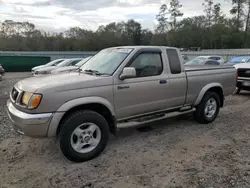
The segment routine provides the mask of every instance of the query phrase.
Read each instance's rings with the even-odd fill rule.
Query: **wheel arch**
[[[57,135],[59,133],[64,120],[72,113],[76,111],[83,110],[85,109],[94,111],[102,115],[107,121],[109,125],[110,131],[113,134],[117,133],[116,132],[116,124],[115,111],[112,104],[106,99],[105,99],[101,97],[88,97],[84,98],[80,98],[69,101],[65,103],[60,107],[59,108],[52,119],[51,122],[48,132],[48,137],[53,137]]]
[[[208,91],[214,92],[218,94],[220,98],[220,107],[223,107],[224,103],[224,99],[223,88],[221,84],[219,83],[211,83],[203,87],[198,96],[194,104],[194,106],[200,105],[199,104],[204,96]]]

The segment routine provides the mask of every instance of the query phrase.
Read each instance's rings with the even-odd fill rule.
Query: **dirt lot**
[[[151,124],[152,130],[145,132],[140,132],[135,129],[129,129],[121,130],[116,137],[112,137],[104,153],[99,157],[89,162],[78,164],[72,163],[66,160],[61,154],[56,140],[42,139],[34,139],[18,135],[11,129],[11,125],[6,113],[4,102],[6,98],[5,92],[8,92],[10,86],[19,79],[14,76],[0,83],[0,115],[1,119],[0,126],[0,188],[58,187],[63,188],[114,188],[172,188],[197,187],[201,188],[206,187],[250,187],[250,115],[249,111],[250,101],[250,94],[246,93],[236,96],[231,96],[226,99],[225,107],[222,109],[218,118],[215,122],[209,125],[201,125],[192,120],[190,115],[170,119]]]

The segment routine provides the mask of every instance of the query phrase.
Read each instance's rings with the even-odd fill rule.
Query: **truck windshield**
[[[86,63],[91,57],[92,56],[85,58],[76,64],[75,66],[80,67]]]
[[[101,51],[86,62],[81,68],[82,71],[89,72],[93,72],[97,73],[101,75],[112,75],[119,66],[133,50],[132,48],[115,48],[111,49],[106,49]]]

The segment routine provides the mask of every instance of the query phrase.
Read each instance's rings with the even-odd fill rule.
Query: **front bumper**
[[[36,73],[32,74],[32,76],[37,77],[47,76],[51,74],[34,74]]]
[[[237,88],[242,89],[240,90],[245,90],[249,91],[250,90],[250,86],[243,85],[243,82],[248,81],[246,82],[250,82],[250,79],[240,79],[238,80],[237,81]]]
[[[47,137],[48,129],[50,124],[51,118],[52,120],[53,115],[52,113],[34,114],[28,114],[20,111],[14,107],[14,106],[9,99],[7,102],[7,109],[8,115],[11,121],[12,121],[13,127],[18,133],[26,135],[32,137]]]

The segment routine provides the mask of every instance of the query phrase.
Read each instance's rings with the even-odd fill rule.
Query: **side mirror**
[[[136,76],[136,71],[134,67],[125,67],[123,70],[122,74],[120,75],[120,79],[123,80],[130,78],[135,78]]]

